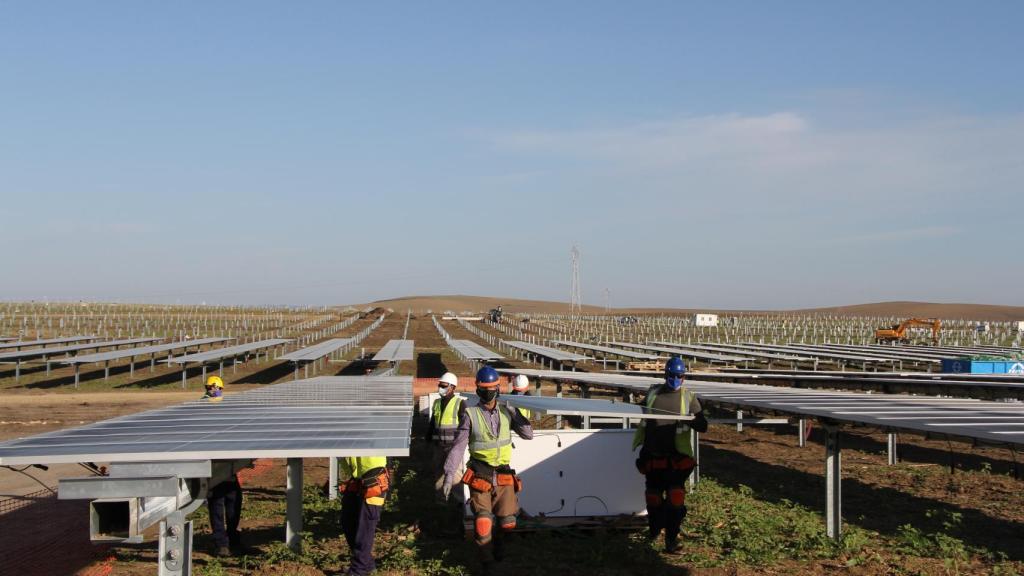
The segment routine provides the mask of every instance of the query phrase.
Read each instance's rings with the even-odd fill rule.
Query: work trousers
[[[676,541],[687,512],[685,504],[685,483],[692,470],[678,470],[669,469],[649,471],[645,476],[645,496],[647,507],[650,538],[656,538],[663,528],[665,532],[665,543],[672,543]]]
[[[456,484],[446,501],[443,494],[443,487],[445,476],[444,466],[450,447],[435,443],[432,447],[432,473],[434,478],[435,498],[441,509],[438,516],[439,528],[442,533],[461,534],[463,530],[464,500],[461,485]],[[464,474],[464,466],[460,466],[454,475],[454,481],[458,482]]]
[[[518,499],[513,486],[504,485],[500,486],[494,485],[490,491],[481,491],[470,489],[470,503],[474,516],[474,528],[475,540],[481,555],[481,559],[485,564],[494,561],[496,550],[500,556],[502,532],[515,528],[518,511]]]
[[[207,503],[211,528],[214,542],[217,547],[237,546],[240,541],[240,534],[238,528],[242,505],[242,488],[235,477],[216,486],[208,494]]]
[[[355,492],[342,494],[342,530],[350,550],[350,566],[347,574],[354,576],[362,576],[370,574],[375,568],[375,561],[373,557],[373,548],[376,529],[381,516],[383,506],[368,503],[361,493]]]

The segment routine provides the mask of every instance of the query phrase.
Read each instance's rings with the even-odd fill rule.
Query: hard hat
[[[528,389],[529,385],[529,380],[527,376],[519,374],[515,377],[512,383],[513,390],[520,391],[524,391]]]
[[[445,372],[438,381],[445,383],[453,387],[457,387],[458,381],[458,377],[454,374],[450,372]]]
[[[666,375],[669,375],[678,377],[684,375],[686,372],[686,366],[684,361],[677,356],[671,358],[666,362],[664,370]]]
[[[475,380],[477,388],[497,388],[498,384],[499,376],[498,372],[491,366],[484,366],[477,371]]]
[[[224,388],[224,384],[222,380],[219,376],[214,375],[207,378],[206,387],[213,386],[219,388]]]

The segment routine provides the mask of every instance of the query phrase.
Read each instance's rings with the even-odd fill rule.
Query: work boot
[[[211,556],[218,557],[230,557],[232,554],[230,548],[226,546],[215,546],[211,551]]]
[[[682,552],[678,543],[679,540],[673,539],[671,540],[666,540],[665,544],[664,553],[668,555],[680,555]]]

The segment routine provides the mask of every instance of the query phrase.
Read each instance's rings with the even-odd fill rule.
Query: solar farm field
[[[1020,337],[1011,324],[991,321],[984,333],[969,319],[946,319],[940,345],[876,346],[872,332],[898,317],[785,314],[720,315],[720,327],[694,327],[691,314],[665,312],[568,315],[551,312],[507,312],[497,323],[485,318],[487,309],[397,308],[383,303],[352,307],[302,309],[10,304],[1,309],[0,336],[20,337],[30,351],[29,342],[75,336],[95,337],[97,343],[143,337],[158,338],[160,344],[226,338],[186,352],[213,357],[185,368],[167,361],[187,353],[175,348],[150,356],[82,364],[76,389],[73,366],[29,357],[17,370],[5,364],[0,372],[0,441],[52,432],[196,399],[202,392],[202,375],[223,374],[227,396],[300,386],[303,379],[334,375],[411,378],[416,396],[435,390],[436,378],[450,369],[466,387],[483,361],[466,356],[483,352],[491,365],[506,373],[527,372],[540,395],[637,401],[658,371],[631,367],[629,363],[686,354],[693,389],[706,395],[705,410],[718,421],[699,437],[700,477],[688,497],[681,554],[667,554],[632,522],[581,522],[572,527],[553,525],[542,517],[522,518],[496,574],[1024,574],[1024,485],[1019,468],[1021,437],[1014,433],[1024,411],[1013,387],[1024,382],[1014,374],[973,378],[941,374],[931,355],[957,354],[1019,357]],[[285,545],[288,460],[267,456],[241,474],[246,499],[241,522],[244,550],[230,558],[213,558],[205,508],[194,512],[193,574],[341,574],[348,564],[349,550],[341,536],[339,501],[326,498],[329,462],[323,457],[304,458],[300,546]],[[87,474],[77,463],[16,471],[0,468],[0,574],[152,574],[159,555],[152,532],[143,544],[90,544],[87,507],[79,500],[57,500],[52,493],[59,478]],[[379,574],[474,574],[480,570],[473,542],[441,522],[432,489],[430,447],[424,442],[425,420],[413,419],[408,456],[393,458],[395,487],[387,503],[375,547]],[[842,510],[832,527],[825,494],[833,479],[826,464],[841,437]],[[881,426],[847,405],[860,401],[899,402],[900,419]],[[299,363],[283,356],[341,337],[354,343]],[[537,415],[536,429],[582,429],[588,421],[572,416]],[[412,340],[412,360],[374,361],[374,356],[395,340]],[[220,358],[214,351],[272,339],[289,341]],[[952,411],[951,427],[936,419],[928,401]],[[759,395],[794,394],[794,402],[750,400]],[[607,455],[632,471],[634,454]],[[112,347],[74,352],[83,355],[132,350]],[[59,541],[66,554],[46,554]],[[784,422],[758,425],[759,418]]]

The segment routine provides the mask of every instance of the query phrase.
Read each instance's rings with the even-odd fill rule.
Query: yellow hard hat
[[[222,380],[219,376],[211,376],[207,378],[206,387],[213,386],[219,388],[224,388],[224,384]]]

